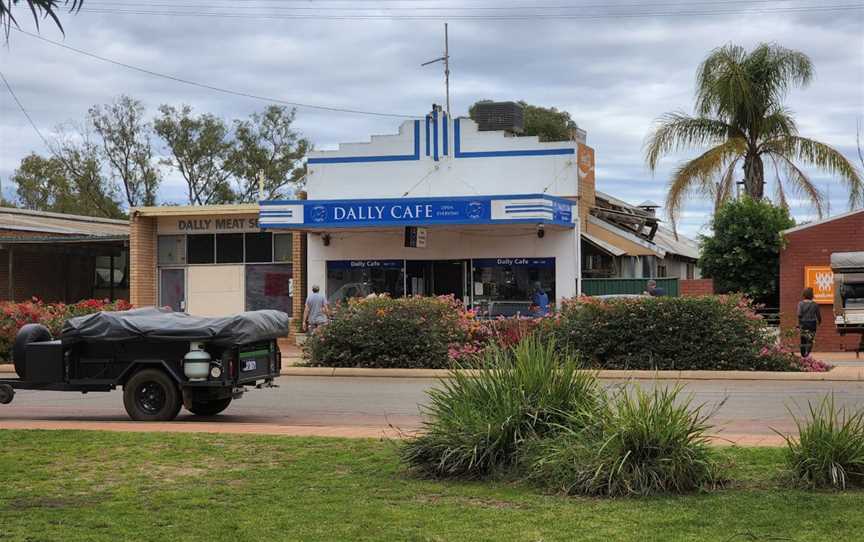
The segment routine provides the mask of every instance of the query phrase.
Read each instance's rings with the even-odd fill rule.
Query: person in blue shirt
[[[544,290],[541,284],[538,282],[534,284],[534,290],[532,296],[531,316],[537,317],[546,316],[549,311],[549,298],[547,294]]]

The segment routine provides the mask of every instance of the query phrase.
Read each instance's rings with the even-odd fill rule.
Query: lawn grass
[[[221,435],[55,431],[0,431],[0,540],[205,540],[418,540],[644,541],[861,540],[864,535],[864,492],[809,492],[784,488],[779,478],[782,466],[782,449],[729,449],[718,451],[731,463],[735,482],[726,490],[681,497],[606,500],[552,496],[506,482],[442,482],[417,479],[403,472],[393,443],[366,440]]]

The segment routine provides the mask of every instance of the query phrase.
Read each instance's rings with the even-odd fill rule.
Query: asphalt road
[[[184,410],[168,430],[183,431],[184,427],[197,430],[214,431],[245,426],[245,432],[283,432],[279,428],[310,428],[310,434],[323,434],[315,429],[340,428],[328,434],[344,434],[348,436],[373,436],[377,433],[393,433],[394,428],[410,433],[421,426],[419,407],[426,399],[425,391],[436,384],[436,380],[407,378],[282,377],[278,381],[280,388],[249,391],[242,399],[236,401],[221,415],[210,418],[195,417]],[[706,403],[708,409],[720,406],[713,418],[718,427],[718,435],[736,439],[744,435],[756,440],[774,435],[772,428],[782,431],[793,431],[795,426],[787,407],[799,412],[810,401],[817,401],[826,394],[834,392],[837,403],[859,408],[864,407],[864,382],[706,381],[686,381],[686,390],[693,394],[695,403]],[[87,394],[20,390],[11,405],[0,405],[0,427],[73,427],[76,421],[91,426],[119,426],[118,422],[128,422],[120,391]],[[128,424],[136,429],[125,430],[148,430],[150,424]],[[670,381],[662,381],[653,385],[675,385]],[[620,385],[620,382],[604,381],[608,385]]]

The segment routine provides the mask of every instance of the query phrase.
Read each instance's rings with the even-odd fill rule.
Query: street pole
[[[445,51],[444,55],[445,77],[446,99],[446,111],[448,119],[450,118],[450,104],[449,81],[450,70],[449,67],[449,47],[448,24],[446,21],[444,25],[445,29]]]

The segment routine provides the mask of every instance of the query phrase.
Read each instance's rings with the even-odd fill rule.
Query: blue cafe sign
[[[289,200],[260,202],[259,224],[263,228],[303,229],[308,228],[350,228],[384,226],[416,226],[462,224],[496,224],[519,223],[552,224],[573,228],[573,201],[542,194],[527,195],[410,198],[339,200]]]

